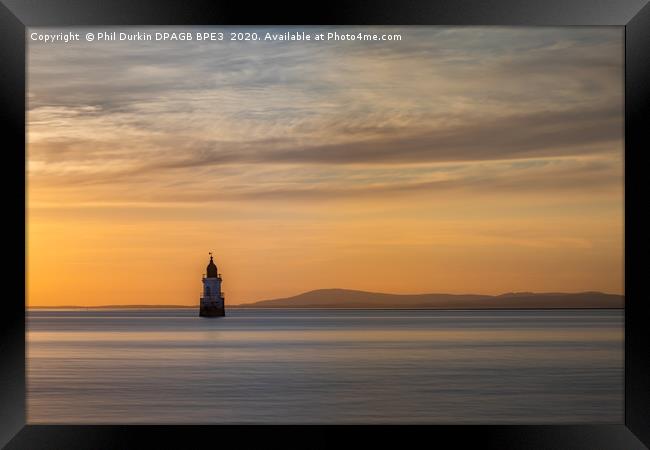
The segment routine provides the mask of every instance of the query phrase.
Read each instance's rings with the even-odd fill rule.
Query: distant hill
[[[597,292],[565,293],[534,293],[530,292],[508,293],[495,296],[467,294],[391,294],[342,289],[320,289],[303,293],[292,297],[264,300],[252,303],[231,306],[246,308],[348,308],[393,309],[545,309],[624,308],[624,296]]]

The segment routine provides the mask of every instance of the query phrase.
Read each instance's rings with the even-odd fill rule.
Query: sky
[[[27,306],[139,304],[197,305],[210,250],[222,274],[226,305],[294,295],[311,289],[340,288],[396,293],[606,292],[623,294],[623,162],[623,27],[338,27],[337,32],[401,33],[402,41],[270,42],[45,42],[28,40],[27,183]],[[221,27],[209,31],[329,31],[310,27],[277,29]],[[202,28],[105,28],[114,31],[206,31]],[[30,28],[28,32],[66,32],[73,29]]]

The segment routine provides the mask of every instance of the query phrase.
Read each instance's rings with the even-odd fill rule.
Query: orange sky
[[[448,292],[496,294],[511,291],[586,291],[623,292],[623,101],[622,30],[618,28],[484,28],[402,27],[404,41],[388,43],[285,44],[271,43],[107,43],[29,44],[28,78],[28,305],[197,304],[209,251],[213,251],[223,279],[227,305],[290,295],[313,289],[336,287],[398,293]]]

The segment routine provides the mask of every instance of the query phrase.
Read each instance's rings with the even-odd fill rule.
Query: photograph
[[[624,26],[218,25],[83,25],[75,26],[28,26],[25,30],[25,247],[26,269],[25,355],[26,421],[28,425],[294,425],[621,425],[625,423],[626,30]]]

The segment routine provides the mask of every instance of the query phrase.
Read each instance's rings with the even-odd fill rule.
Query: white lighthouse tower
[[[203,286],[203,292],[200,301],[200,316],[207,317],[225,316],[224,294],[221,290],[222,279],[213,260],[212,253],[210,253],[210,261],[206,269],[206,275],[202,278]]]

